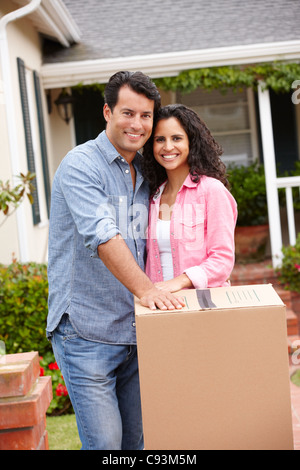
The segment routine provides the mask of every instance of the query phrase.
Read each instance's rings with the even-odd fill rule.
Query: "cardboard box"
[[[186,306],[182,311],[164,312],[158,310],[154,312],[141,306],[137,299],[135,306],[144,434],[145,450],[293,450],[293,436],[287,340],[286,308],[271,285],[256,285],[200,290],[185,290],[180,293],[186,298]]]

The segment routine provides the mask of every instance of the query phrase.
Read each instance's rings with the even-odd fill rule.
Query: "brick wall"
[[[39,356],[38,352],[29,352],[31,353],[14,354],[4,356],[4,360],[0,364],[0,450],[49,450],[46,426],[46,412],[52,399],[52,392],[51,377],[39,377]]]

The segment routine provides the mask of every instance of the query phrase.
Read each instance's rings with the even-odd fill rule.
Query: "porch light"
[[[73,115],[73,107],[74,99],[68,92],[63,89],[59,96],[55,102],[56,107],[57,105],[58,112],[61,118],[68,124],[70,121]]]

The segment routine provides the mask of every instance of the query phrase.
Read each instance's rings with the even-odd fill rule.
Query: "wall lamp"
[[[70,121],[73,115],[73,109],[74,99],[64,88],[55,102],[55,104],[57,107],[58,112],[61,118],[68,124]]]

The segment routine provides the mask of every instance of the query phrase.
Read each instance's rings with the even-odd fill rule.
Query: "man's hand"
[[[164,310],[168,310],[181,309],[185,304],[183,298],[178,298],[168,291],[157,289],[154,285],[138,265],[122,237],[118,235],[104,244],[98,246],[98,253],[99,257],[115,277],[132,293],[139,298],[143,306],[147,307],[153,310],[157,308]]]
[[[145,294],[140,297],[140,301],[142,305],[151,309],[152,310],[160,309],[165,311],[169,310],[180,309],[185,306],[185,301],[181,296],[177,296],[172,294],[166,290],[160,289],[154,286],[154,287],[145,292]]]

